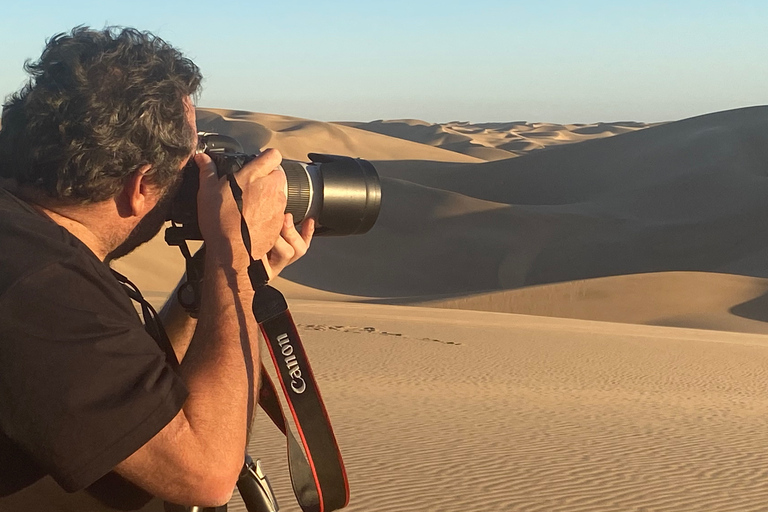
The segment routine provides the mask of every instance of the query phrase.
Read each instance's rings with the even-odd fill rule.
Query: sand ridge
[[[398,302],[434,307],[504,312],[565,318],[576,318],[636,324],[746,332],[768,334],[768,279],[726,274],[690,272],[665,272],[606,277],[533,286],[512,290],[468,295],[464,297],[404,299]]]
[[[301,161],[306,161],[309,152],[334,154],[363,158],[371,160],[386,160],[398,158],[407,158],[454,162],[481,162],[477,158],[390,137],[383,137],[373,133],[351,127],[287,116],[220,109],[197,109],[198,131],[215,132],[234,137],[243,145],[245,151],[251,153],[270,147],[279,149],[284,158]]]
[[[636,122],[623,122],[563,125],[552,123],[531,123],[523,121],[504,123],[482,123],[456,122],[433,124],[418,120],[408,119],[404,120],[381,120],[369,122],[340,122],[336,124],[345,125],[445,149],[487,160],[500,160],[526,154],[530,152],[558,145],[611,136],[641,129],[655,125]]]

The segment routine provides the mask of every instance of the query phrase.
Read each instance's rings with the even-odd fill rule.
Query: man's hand
[[[286,204],[286,177],[279,165],[283,159],[277,150],[268,149],[243,167],[235,176],[238,183],[243,192],[243,212],[251,238],[251,255],[256,259],[262,258],[277,244],[284,225],[284,212]],[[198,194],[198,213],[200,229],[207,246],[207,257],[215,258],[221,265],[230,265],[237,270],[247,268],[249,259],[243,244],[241,230],[241,217],[227,180],[218,177],[215,165],[207,154],[197,154],[194,159],[200,170],[200,186]]]
[[[303,256],[307,251],[310,245],[314,231],[315,223],[313,219],[306,219],[302,222],[299,233],[293,223],[293,218],[291,214],[285,214],[285,220],[280,235],[272,249],[262,259],[270,280],[277,276],[283,269]],[[195,319],[191,318],[178,302],[177,287],[164,306],[160,313],[163,324],[170,338],[178,360],[182,362],[195,331],[197,323]],[[179,285],[186,282],[186,277],[182,277]]]
[[[310,245],[314,233],[315,223],[314,219],[305,219],[301,225],[301,232],[297,231],[294,225],[292,214],[285,214],[283,225],[280,234],[272,248],[262,259],[265,268],[269,276],[270,280],[277,276],[285,267],[291,264],[303,256],[307,251]]]

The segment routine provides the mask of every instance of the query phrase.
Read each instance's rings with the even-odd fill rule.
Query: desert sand
[[[768,487],[768,107],[752,107],[654,125],[633,122],[563,125],[530,122],[433,124],[416,120],[328,123],[275,115],[199,108],[199,129],[236,136],[248,152],[276,146],[286,158],[304,160],[308,151],[341,154],[372,159],[382,177],[382,210],[376,226],[365,236],[315,238],[310,253],[274,282],[287,296],[308,350],[345,459],[352,489],[349,511],[470,511],[765,510]],[[154,303],[161,304],[183,272],[182,257],[157,238],[114,266],[131,277]],[[264,462],[284,511],[298,511],[288,481],[283,440],[261,413],[249,451]],[[244,510],[236,497],[230,509]]]

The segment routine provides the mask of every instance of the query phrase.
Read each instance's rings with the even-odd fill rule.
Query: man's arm
[[[248,255],[244,248],[240,232],[240,216],[225,180],[218,181],[212,162],[206,155],[198,155],[197,163],[201,170],[201,187],[198,199],[201,227],[207,247],[200,316],[181,364],[180,372],[190,392],[189,397],[178,415],[151,440],[115,468],[118,473],[160,498],[177,503],[210,506],[223,504],[229,499],[242,466],[246,442],[249,392],[256,396],[259,364],[258,327],[251,311],[253,293],[247,275]],[[267,151],[239,171],[237,178],[244,193],[245,214],[252,238],[251,253],[269,262],[268,251],[281,245],[278,241],[285,225],[285,176],[276,169],[282,159],[277,151]],[[177,332],[189,332],[190,324],[185,321]],[[250,351],[250,362],[244,359],[244,347]],[[249,391],[249,382],[256,388]]]
[[[187,276],[182,276],[180,283],[175,288],[159,313],[160,320],[171,342],[178,361],[182,361],[189,347],[197,325],[197,319],[191,317],[181,305],[178,300],[177,293],[179,287],[185,280]]]
[[[271,280],[279,275],[282,270],[306,254],[309,247],[314,233],[315,222],[312,218],[303,220],[300,233],[296,230],[291,214],[286,214],[281,233],[274,246],[262,260]],[[178,290],[182,284],[186,282],[186,275],[184,275],[164,305],[159,314],[162,323],[170,339],[178,361],[182,361],[194,334],[197,323],[197,319],[191,317],[180,303],[178,299]]]

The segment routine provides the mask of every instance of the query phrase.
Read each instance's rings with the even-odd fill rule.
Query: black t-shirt
[[[0,187],[0,496],[10,495],[49,473],[66,491],[77,491],[93,484],[158,433],[180,410],[189,392],[154,340],[147,334],[128,296],[105,264],[69,232]]]

